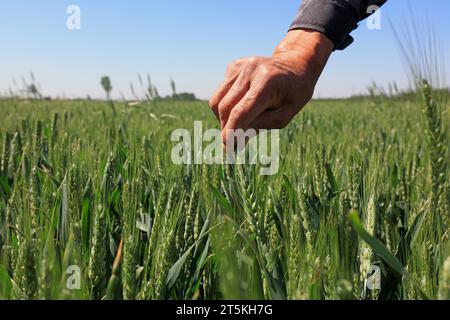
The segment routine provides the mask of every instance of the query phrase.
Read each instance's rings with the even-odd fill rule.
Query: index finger
[[[209,103],[210,108],[212,109],[218,119],[220,118],[218,108],[221,101],[226,95],[233,85],[236,80],[239,74],[235,74],[237,75],[234,75],[230,78],[225,79],[218,89],[216,91],[210,100]]]
[[[214,112],[217,118],[219,119],[219,112],[218,107],[223,98],[224,98],[233,85],[237,79],[240,73],[240,69],[239,68],[241,64],[244,59],[240,59],[235,62],[229,65],[226,72],[225,79],[219,87],[215,92],[209,102],[209,106]]]
[[[247,130],[253,121],[265,111],[265,110],[273,105],[273,93],[271,92],[270,83],[266,81],[252,84],[249,90],[241,100],[231,111],[227,122],[223,130],[235,130],[240,129]]]

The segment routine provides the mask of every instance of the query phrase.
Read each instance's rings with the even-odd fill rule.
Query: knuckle
[[[279,78],[275,72],[274,73],[273,67],[269,66],[270,65],[263,64],[258,67],[258,78],[260,82],[262,89],[266,89],[274,85],[279,79]]]
[[[231,117],[234,119],[240,119],[245,118],[247,113],[246,108],[244,108],[241,104],[237,104],[231,111],[230,116]]]
[[[238,66],[240,65],[247,60],[247,58],[243,57],[239,59],[234,61],[234,65]]]
[[[228,64],[227,69],[227,74],[228,74],[232,73],[235,69],[236,67],[236,63],[234,62],[230,62],[232,63]]]
[[[225,99],[221,101],[218,105],[218,110],[221,114],[225,111],[223,110],[226,110],[228,106],[228,103]]]
[[[244,103],[247,105],[251,105],[255,103],[261,96],[263,92],[263,91],[250,90],[246,98]]]
[[[238,105],[236,106],[232,109],[230,113],[230,117],[233,119],[237,119],[241,117],[242,108]]]
[[[239,94],[241,90],[241,88],[240,84],[236,83],[230,89],[226,97],[225,96],[226,102],[229,97],[233,97]],[[238,78],[237,83],[239,80]]]
[[[240,59],[233,61],[232,62],[228,64],[227,69],[227,70],[232,71],[238,68],[243,62],[247,60],[246,58],[240,58]]]
[[[272,74],[272,68],[268,65],[264,63],[258,66],[258,72],[260,76],[267,78]]]
[[[234,67],[235,67],[236,63],[236,61],[233,61],[228,64],[228,68],[230,68],[230,69]]]
[[[247,59],[246,63],[247,67],[254,68],[256,68],[258,66],[259,62],[259,58],[257,57],[251,57]]]
[[[235,99],[235,97],[238,92],[236,88],[231,88],[228,92],[222,99],[219,103],[218,106],[219,110],[223,110],[228,109]]]

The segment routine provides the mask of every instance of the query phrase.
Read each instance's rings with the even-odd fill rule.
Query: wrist
[[[298,75],[304,75],[306,71],[313,78],[315,83],[317,81],[325,66],[334,48],[334,45],[331,40],[321,33],[313,30],[305,30],[294,30],[290,31],[279,45],[278,45],[273,54],[273,58],[280,61],[282,63],[292,72]]]

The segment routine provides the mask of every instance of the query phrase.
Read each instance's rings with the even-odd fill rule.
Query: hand
[[[256,130],[267,129],[283,129],[307,103],[312,98],[315,86],[333,49],[333,43],[325,36],[319,32],[307,30],[295,30],[288,33],[286,37],[276,49],[272,57],[255,57],[241,59],[229,65],[224,82],[210,100],[210,106],[220,121],[222,132],[223,143],[226,144],[228,130],[244,129],[244,131],[251,128]]]

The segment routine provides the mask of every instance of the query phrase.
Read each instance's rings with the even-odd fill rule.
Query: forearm
[[[296,74],[302,74],[306,73],[311,80],[312,84],[315,85],[325,66],[333,50],[334,46],[333,42],[328,37],[321,33],[314,30],[293,30],[286,35],[282,42],[278,45],[273,54],[273,58],[282,60],[284,65],[288,67],[290,71],[294,72]]]
[[[358,23],[369,15],[374,10],[368,10],[373,6],[381,6],[388,0],[303,0],[298,14],[291,26],[289,30],[302,29],[311,29],[325,34],[334,44],[335,49],[343,49],[352,43],[353,39],[349,34],[356,28]]]

